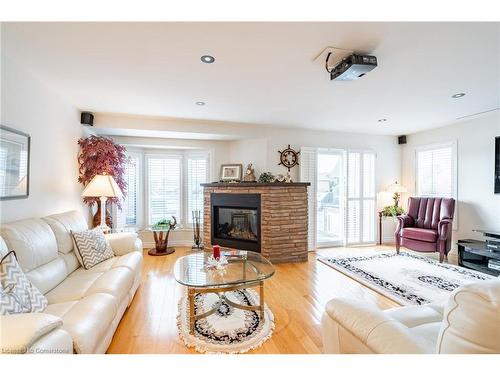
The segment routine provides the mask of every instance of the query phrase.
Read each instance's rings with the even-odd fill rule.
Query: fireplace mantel
[[[202,185],[204,189],[204,242],[205,246],[211,247],[212,231],[212,207],[211,200],[212,194],[260,194],[260,252],[273,263],[296,262],[307,261],[308,243],[308,209],[307,188],[311,183],[206,183]]]
[[[294,182],[290,183],[280,182],[262,183],[256,182],[238,182],[234,183],[228,182],[214,182],[210,183],[202,183],[201,186],[204,187],[233,187],[237,188],[260,187],[305,187],[310,186],[310,182]]]

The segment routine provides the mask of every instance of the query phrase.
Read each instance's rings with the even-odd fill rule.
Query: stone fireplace
[[[294,262],[307,261],[308,221],[307,183],[210,183],[202,185],[204,189],[204,243],[207,247],[215,244],[230,248],[260,252],[273,263]]]

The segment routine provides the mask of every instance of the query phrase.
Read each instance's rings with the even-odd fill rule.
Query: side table
[[[154,256],[162,256],[171,254],[175,252],[175,250],[173,247],[169,247],[168,244],[169,236],[170,232],[176,229],[175,225],[165,226],[152,226],[145,230],[153,233],[155,243],[155,247],[150,249],[148,252],[149,255]]]

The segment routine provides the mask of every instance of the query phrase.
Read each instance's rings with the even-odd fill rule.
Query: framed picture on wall
[[[30,136],[23,132],[1,125],[0,126],[0,200],[17,199],[27,198],[29,195],[29,175],[30,153]]]
[[[242,164],[224,164],[222,165],[221,166],[220,177],[220,181],[224,182],[235,181],[241,181],[242,177]]]

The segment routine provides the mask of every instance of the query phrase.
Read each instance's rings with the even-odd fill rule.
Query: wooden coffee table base
[[[260,318],[264,322],[264,280],[251,283],[246,283],[224,287],[210,287],[204,288],[188,287],[189,315],[189,331],[192,336],[194,333],[195,324],[196,320],[204,318],[216,312],[222,303],[225,302],[232,307],[244,310],[259,311]],[[247,306],[238,304],[225,297],[225,292],[244,289],[251,287],[255,287],[259,285],[259,305]],[[212,309],[202,314],[195,315],[195,309],[194,298],[197,293],[213,293],[219,295],[219,300]]]
[[[155,248],[153,248],[148,251],[148,255],[155,256],[162,256],[171,254],[175,252],[175,249],[172,247],[167,247],[166,250],[163,250],[159,251]]]

